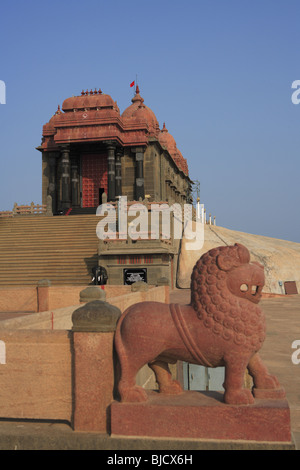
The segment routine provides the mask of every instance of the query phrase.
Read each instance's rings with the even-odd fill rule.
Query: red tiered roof
[[[81,95],[68,98],[64,100],[61,111],[59,105],[57,111],[43,127],[43,136],[41,148],[46,151],[56,150],[60,144],[114,140],[123,146],[143,146],[147,145],[150,137],[155,137],[168,151],[180,170],[188,174],[187,162],[177,148],[175,140],[168,132],[164,124],[163,128],[160,132],[159,124],[153,111],[144,104],[144,100],[140,94],[139,87],[137,86],[135,95],[130,106],[120,116],[120,111],[116,101],[100,90],[81,91]]]

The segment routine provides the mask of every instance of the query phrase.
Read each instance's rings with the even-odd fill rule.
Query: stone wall
[[[59,308],[53,308],[45,311],[6,320],[0,321],[0,332],[4,329],[34,329],[67,330],[72,328],[72,314],[77,308],[81,306],[79,299],[79,291],[74,304]],[[116,289],[107,289],[107,294],[106,299],[111,304],[119,308],[122,312],[132,304],[144,301],[153,301],[169,303],[169,286],[164,286],[154,287],[144,291],[131,292],[131,286],[116,286],[121,288],[119,293],[126,292],[121,295],[117,295]],[[58,292],[61,290],[63,294],[64,288],[58,288]],[[49,291],[53,293],[52,288],[49,286]],[[99,285],[99,290],[102,290]]]
[[[38,290],[37,286],[21,286],[5,287],[0,287],[0,312],[22,312],[29,313],[38,312]],[[58,309],[78,304],[80,292],[88,286],[50,286],[48,288],[48,305],[47,310]],[[106,285],[102,287],[106,294],[106,299],[128,294],[131,292],[131,286],[127,285],[122,285],[118,286],[112,285]]]
[[[114,329],[80,330],[80,325],[74,330],[74,313],[92,304],[88,302],[37,313],[7,320],[0,321],[0,374],[1,378],[0,397],[0,418],[62,420],[70,422],[77,429],[107,432],[105,414],[113,395],[114,365],[113,343]],[[150,300],[164,303],[169,301],[169,289],[167,285],[150,289],[146,288],[110,298],[110,303],[98,302],[100,313],[99,317],[101,322],[101,305],[119,312],[119,316],[129,306],[138,302]],[[137,375],[137,384],[150,389],[155,389],[156,385],[153,372],[145,365]],[[94,414],[99,412],[98,404],[101,404],[102,416],[93,423]],[[84,410],[90,404],[95,405],[95,412]],[[90,351],[90,345],[96,345],[95,351]],[[99,286],[99,291],[103,297],[103,290]],[[87,381],[91,390],[86,390]],[[89,398],[95,394],[95,400]],[[88,381],[85,376],[89,372]],[[103,318],[108,318],[106,313]],[[77,417],[74,421],[77,409]]]
[[[2,353],[2,360],[0,364],[1,383],[0,392],[0,418],[6,418],[51,419],[71,421],[72,407],[72,380],[71,376],[72,364],[70,337],[70,332],[66,331],[34,330],[2,330],[0,334],[1,345],[5,350],[5,357]]]
[[[37,288],[34,286],[25,287],[27,286],[22,286],[18,287],[0,287],[0,312],[37,312]]]

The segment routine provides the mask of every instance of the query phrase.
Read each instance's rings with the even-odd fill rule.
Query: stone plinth
[[[179,395],[168,396],[150,390],[148,394],[149,398],[147,402],[127,403],[113,402],[111,406],[111,435],[136,436],[170,438],[187,438],[225,440],[240,440],[262,442],[291,443],[290,418],[290,410],[286,400],[270,400],[256,399],[254,405],[230,405],[223,403],[222,392],[207,392],[187,391]]]

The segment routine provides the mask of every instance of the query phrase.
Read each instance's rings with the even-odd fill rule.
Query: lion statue
[[[266,329],[264,316],[257,304],[261,298],[264,281],[264,271],[263,266],[255,262],[250,263],[250,255],[248,249],[239,243],[232,246],[223,246],[213,249],[202,255],[194,267],[191,277],[191,301],[189,305],[167,304],[151,301],[138,303],[131,306],[123,313],[118,322],[115,337],[115,347],[118,355],[121,375],[118,385],[118,390],[121,402],[147,401],[148,397],[147,393],[143,388],[136,385],[136,375],[140,368],[146,364],[154,371],[160,392],[167,394],[176,394],[184,392],[178,381],[172,379],[168,364],[179,360],[208,367],[225,366],[224,402],[228,404],[250,404],[254,402],[254,396],[251,390],[243,387],[246,368],[253,379],[254,390],[263,389],[264,397],[284,397],[284,391],[280,386],[276,377],[269,374],[258,353],[264,341]]]

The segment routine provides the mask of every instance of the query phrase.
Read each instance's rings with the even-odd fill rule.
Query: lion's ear
[[[224,271],[229,271],[234,265],[234,260],[232,256],[230,256],[221,254],[217,256],[217,264],[220,269]]]
[[[238,251],[238,255],[239,259],[242,264],[248,264],[250,261],[250,255],[249,251],[244,245],[237,243],[235,243],[236,248],[237,246]]]
[[[231,268],[240,266],[240,265],[249,263],[250,259],[250,254],[248,249],[244,246],[235,242],[235,246],[230,246],[227,252],[223,254],[218,255],[217,259],[217,263],[220,269],[224,271],[229,271]]]

